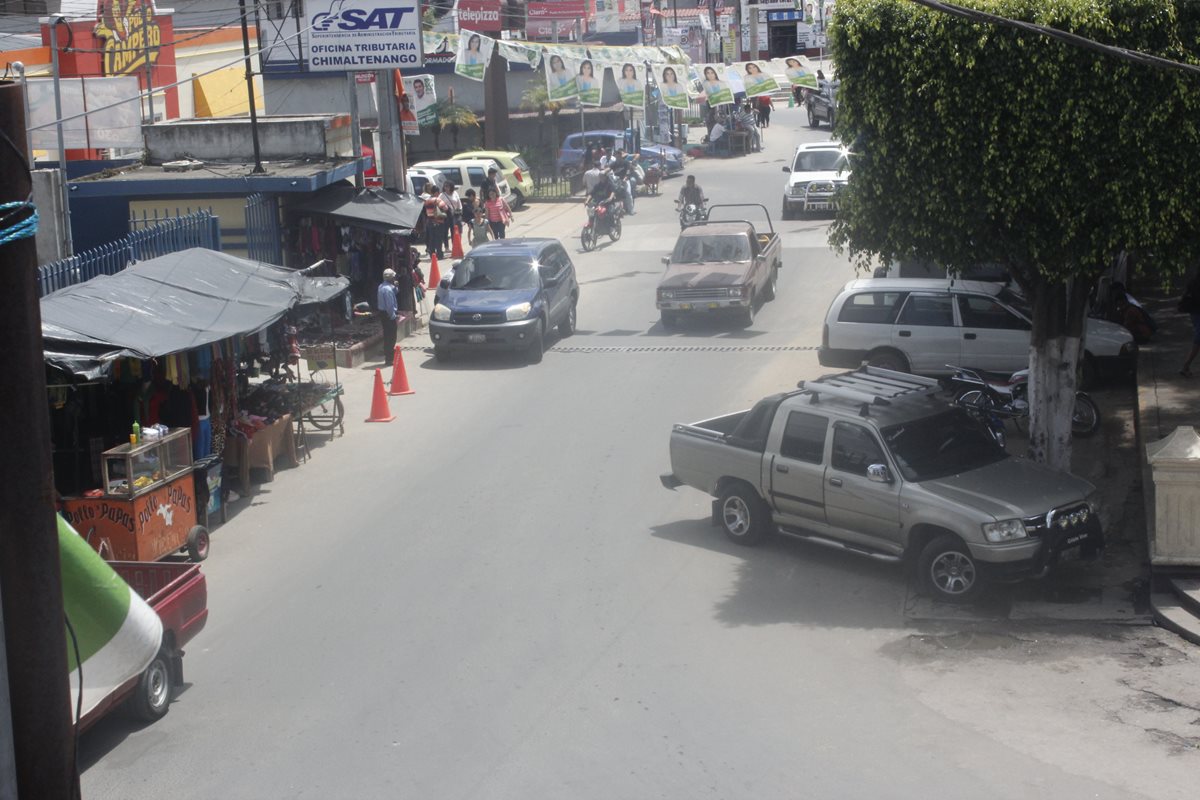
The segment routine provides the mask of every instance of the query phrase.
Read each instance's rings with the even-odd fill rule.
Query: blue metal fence
[[[131,218],[129,222],[130,233],[117,240],[83,252],[68,258],[50,262],[39,267],[39,281],[40,295],[44,296],[59,289],[89,280],[99,275],[112,275],[139,261],[153,258],[193,247],[201,247],[216,250],[221,250],[219,219],[208,209],[193,211],[189,209],[181,214],[177,211],[174,216],[159,216],[157,210],[151,215],[143,212],[140,218]]]

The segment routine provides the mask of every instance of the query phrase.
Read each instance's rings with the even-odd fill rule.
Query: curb
[[[1153,352],[1152,348],[1140,347],[1138,351],[1136,373],[1136,404],[1134,418],[1136,443],[1141,471],[1143,502],[1147,536],[1147,554],[1151,564],[1151,572],[1153,576],[1153,560],[1156,512],[1154,486],[1151,467],[1146,456],[1147,437],[1151,411],[1157,409],[1156,397],[1157,387],[1153,365]],[[1152,423],[1157,433],[1157,421]]]

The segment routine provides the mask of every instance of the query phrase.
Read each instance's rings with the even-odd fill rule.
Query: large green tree
[[[927,257],[956,270],[978,263],[1004,263],[1032,303],[1030,456],[1058,468],[1069,469],[1071,412],[1088,295],[1097,277],[1121,251],[1141,253],[1138,261],[1165,278],[1181,273],[1200,253],[1200,75],[1148,66],[1035,33],[956,17],[904,0],[840,0],[830,48],[841,83],[836,133],[857,152],[852,180],[830,236],[835,247],[849,249],[860,268],[897,258]],[[959,0],[961,5],[1074,33],[1095,41],[1191,64],[1200,63],[1200,3],[1164,0]]]

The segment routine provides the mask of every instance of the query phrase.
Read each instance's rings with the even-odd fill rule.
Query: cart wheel
[[[147,722],[153,722],[164,716],[169,709],[172,692],[172,671],[168,656],[160,650],[139,678],[135,693],[129,698],[130,709],[137,718]],[[204,529],[198,526],[192,531]]]
[[[188,533],[186,546],[191,560],[195,562],[199,562],[203,561],[207,558],[209,553],[210,537],[209,532],[202,526],[196,525]]]

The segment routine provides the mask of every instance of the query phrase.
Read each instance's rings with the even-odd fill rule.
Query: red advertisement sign
[[[493,32],[502,30],[501,11],[501,0],[458,0],[457,11],[459,27],[467,30]]]
[[[587,17],[586,0],[552,0],[554,1],[532,2],[527,3],[527,20],[542,19],[579,20]]]
[[[559,38],[565,40],[573,34],[575,29],[575,19],[561,19],[546,18],[542,19],[528,19],[526,23],[526,36],[532,39],[553,39],[555,27],[557,27]]]

